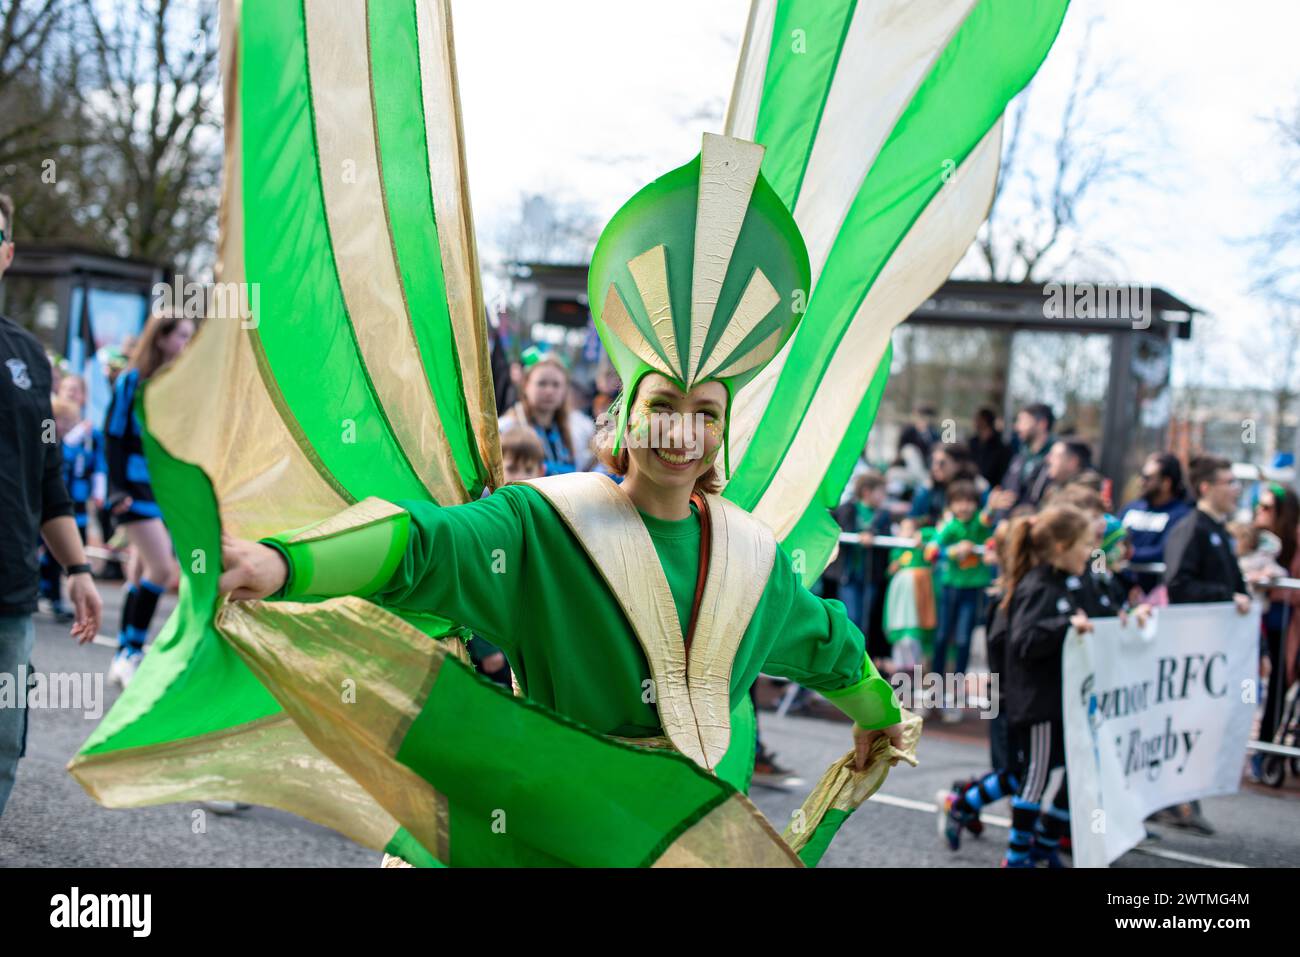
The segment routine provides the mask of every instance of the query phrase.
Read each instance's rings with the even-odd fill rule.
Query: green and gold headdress
[[[806,303],[810,279],[808,254],[792,215],[759,171],[765,149],[753,142],[705,133],[701,153],[689,163],[662,176],[638,192],[613,216],[596,245],[589,273],[589,298],[597,331],[623,384],[623,400],[618,415],[615,453],[621,449],[631,398],[647,372],[661,373],[685,392],[704,381],[722,381],[729,394],[728,422],[735,393],[780,351],[799,321]]]

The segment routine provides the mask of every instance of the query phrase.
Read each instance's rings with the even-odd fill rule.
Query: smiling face
[[[625,443],[629,457],[629,473],[666,488],[683,487],[693,488],[697,480],[712,468],[721,446],[727,399],[726,388],[718,381],[701,383],[684,395],[670,379],[656,373],[649,373],[642,379],[629,412]]]

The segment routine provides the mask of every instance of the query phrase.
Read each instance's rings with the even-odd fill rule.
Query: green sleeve
[[[280,598],[321,597],[354,594],[395,610],[433,614],[470,627],[502,648],[509,655],[515,649],[510,621],[520,606],[524,544],[522,510],[527,507],[519,490],[507,487],[488,497],[464,505],[444,507],[421,501],[396,502],[397,515],[380,523],[360,524],[322,537],[304,529],[263,540],[286,556],[291,574]],[[339,524],[348,512],[327,521]]]
[[[778,629],[762,669],[765,674],[788,678],[819,692],[864,728],[883,728],[900,721],[900,712],[892,690],[865,653],[865,640],[859,629],[849,621],[843,603],[814,596],[796,577],[784,552],[778,548],[777,561],[768,586],[773,592],[768,599],[786,602],[788,610],[783,627]]]

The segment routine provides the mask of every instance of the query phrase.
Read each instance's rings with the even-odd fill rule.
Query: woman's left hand
[[[882,729],[868,730],[854,725],[853,732],[855,751],[855,770],[860,771],[865,770],[868,758],[875,741],[882,736],[888,738],[892,745],[902,751],[903,745],[902,732],[903,726],[901,722]],[[897,763],[898,758],[892,758],[891,766]]]

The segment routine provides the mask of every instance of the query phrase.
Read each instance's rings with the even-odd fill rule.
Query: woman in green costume
[[[644,188],[614,216],[597,245],[588,279],[597,330],[626,389],[615,420],[596,440],[605,463],[627,477],[621,486],[593,472],[559,475],[501,488],[487,498],[454,507],[368,499],[319,524],[254,542],[225,539],[220,589],[234,599],[327,597],[351,594],[406,613],[428,613],[466,625],[503,650],[528,698],[603,734],[676,749],[740,790],[746,790],[753,760],[754,719],[748,691],[760,672],[788,678],[819,691],[853,719],[857,765],[864,768],[873,740],[883,734],[902,747],[899,704],[864,652],[864,639],[839,602],[822,600],[805,589],[768,527],[717,494],[734,396],[779,350],[793,332],[809,287],[808,258],[793,219],[759,172],[763,148],[742,140],[706,135],[701,156]]]

